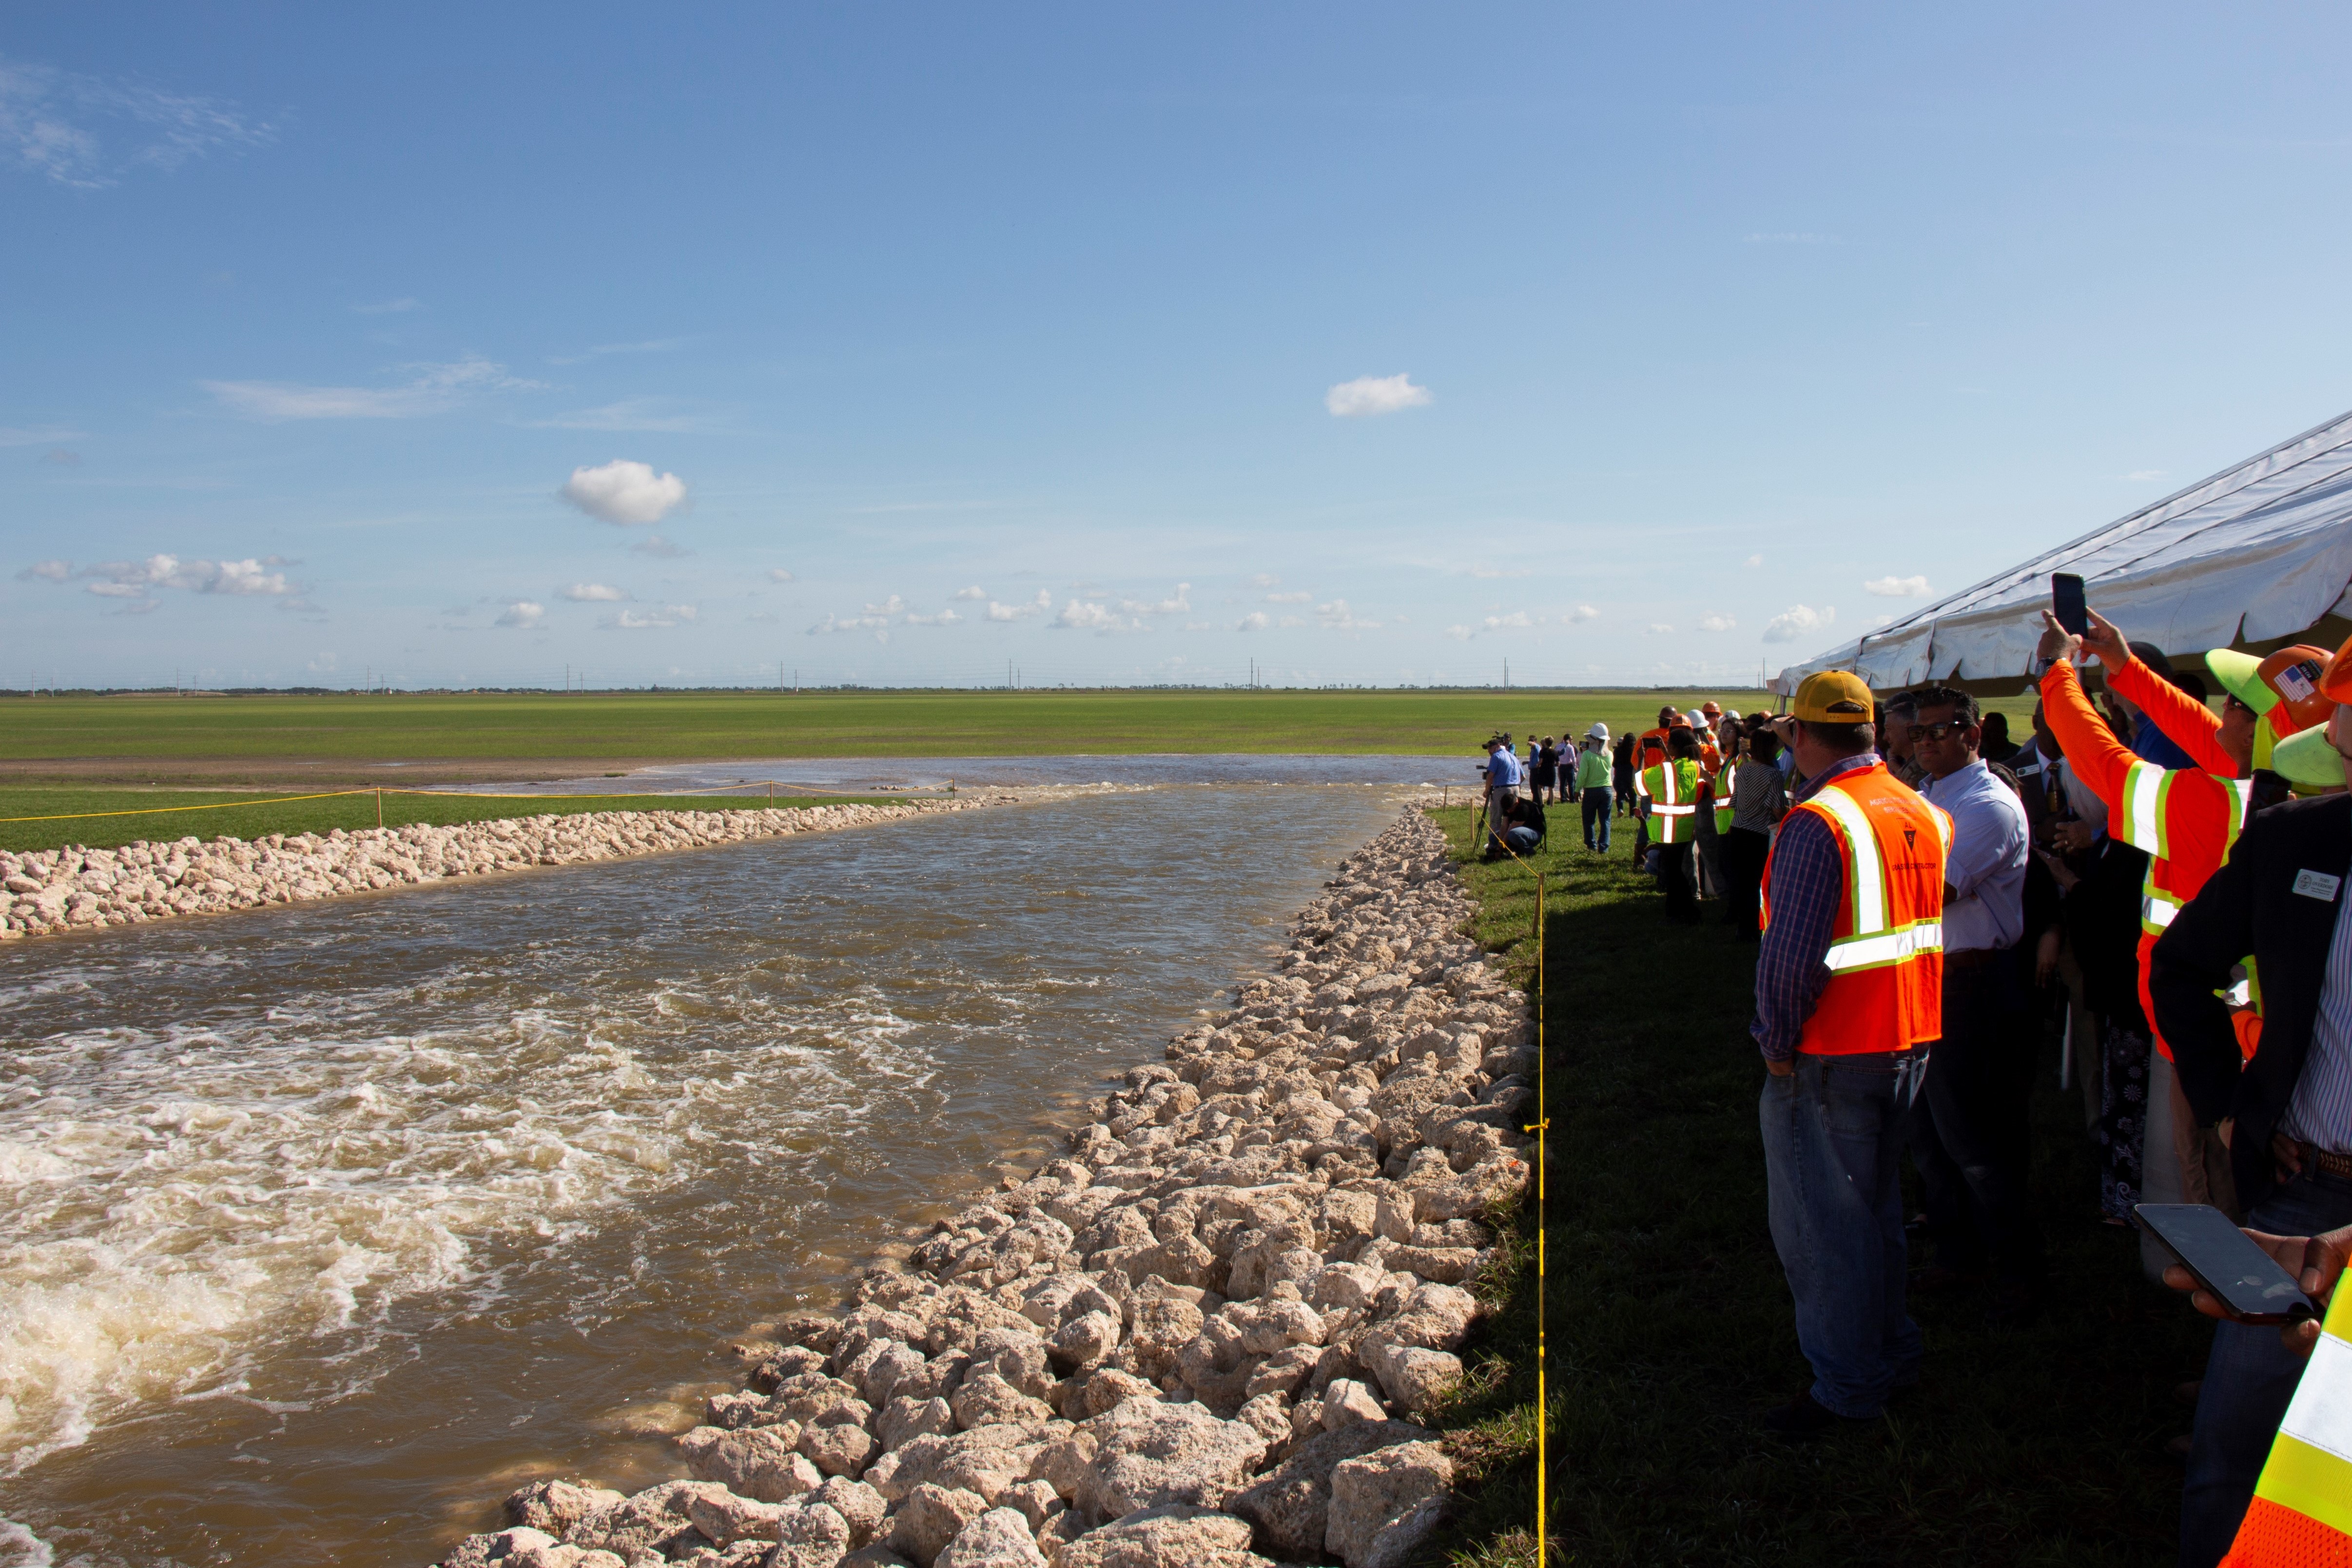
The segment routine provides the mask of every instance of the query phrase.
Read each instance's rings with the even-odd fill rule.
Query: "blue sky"
[[[1749,680],[2351,408],[2352,101],[2342,85],[2352,14],[2328,7],[842,6],[838,7],[12,5],[0,19],[0,684],[463,684],[919,683],[1202,681],[1473,682]]]

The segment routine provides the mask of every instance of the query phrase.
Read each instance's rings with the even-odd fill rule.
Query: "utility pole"
[[[1504,662],[1503,686],[1507,692],[1509,688],[1509,674],[1507,657]]]

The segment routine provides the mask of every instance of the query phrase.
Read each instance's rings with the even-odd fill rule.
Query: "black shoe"
[[[1766,1430],[1792,1440],[1806,1440],[1834,1431],[1863,1427],[1876,1421],[1877,1417],[1843,1417],[1817,1403],[1809,1391],[1788,1404],[1767,1410],[1759,1423]]]

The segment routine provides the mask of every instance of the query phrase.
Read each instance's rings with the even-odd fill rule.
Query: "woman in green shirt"
[[[1606,724],[1595,722],[1578,748],[1574,780],[1580,802],[1583,834],[1588,850],[1604,853],[1610,849],[1612,808],[1612,760]]]

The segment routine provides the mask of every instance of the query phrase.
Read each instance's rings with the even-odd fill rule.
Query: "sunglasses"
[[[1949,720],[1928,724],[1915,723],[1910,726],[1912,735],[1917,738],[1937,743],[1962,734],[1973,727],[1956,720]]]

